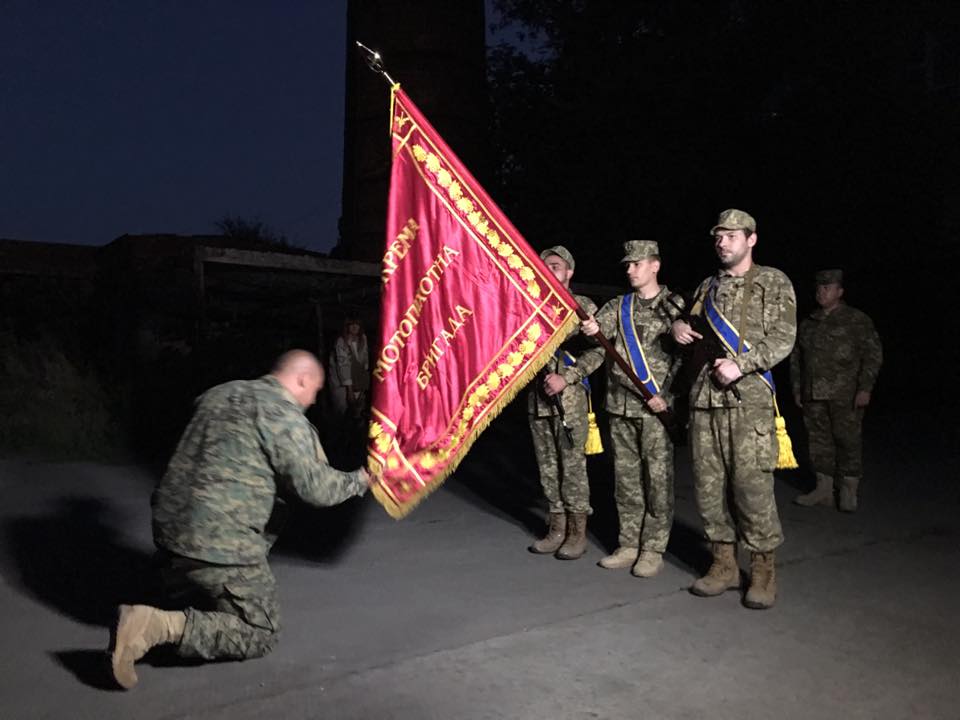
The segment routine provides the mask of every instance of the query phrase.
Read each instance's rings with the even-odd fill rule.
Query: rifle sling
[[[756,274],[757,268],[756,264],[752,264],[744,276],[744,289],[741,302],[740,323],[737,329],[739,337],[736,358],[741,355],[746,333],[747,309],[753,293],[754,287],[754,278]]]

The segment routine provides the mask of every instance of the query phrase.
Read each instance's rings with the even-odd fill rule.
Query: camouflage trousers
[[[674,512],[674,447],[662,423],[654,416],[629,417],[610,415],[610,426],[615,472],[615,498],[619,521],[619,546],[663,553],[668,543]]]
[[[589,486],[584,449],[589,425],[585,415],[581,417],[567,414],[566,421],[572,432],[573,444],[569,442],[557,416],[539,417],[529,415],[529,422],[543,490],[551,513],[590,513]]]
[[[771,552],[784,541],[775,498],[773,471],[777,463],[778,448],[772,407],[748,407],[734,408],[692,409],[690,427],[696,500],[707,538],[714,542],[732,543],[738,540],[752,552]]]
[[[211,564],[161,551],[161,579],[166,597],[173,606],[186,609],[185,629],[177,651],[180,656],[207,660],[256,658],[267,654],[275,647],[280,627],[279,602],[275,579],[266,561],[255,565],[240,566]]]
[[[862,438],[861,434],[863,410],[854,408],[851,399],[822,401],[812,400],[804,400],[803,409],[804,420],[809,440],[809,454],[815,472],[834,477],[838,476],[857,477],[862,476]]]

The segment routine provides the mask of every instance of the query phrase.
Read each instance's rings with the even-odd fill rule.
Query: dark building
[[[335,256],[378,263],[382,257],[390,165],[389,111],[391,90],[385,78],[369,69],[356,46],[356,40],[380,52],[391,77],[406,91],[474,175],[483,182],[489,117],[485,81],[485,12],[483,0],[463,0],[455,3],[442,0],[426,0],[413,4],[399,0],[350,0],[348,4],[343,193],[340,239]]]

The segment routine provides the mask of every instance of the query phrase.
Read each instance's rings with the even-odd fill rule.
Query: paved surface
[[[656,579],[642,580],[594,565],[615,538],[607,459],[594,459],[594,537],[587,558],[572,563],[531,555],[524,549],[542,523],[532,462],[522,423],[508,415],[488,430],[455,477],[404,521],[393,522],[369,497],[334,510],[301,512],[273,556],[283,602],[285,629],[278,651],[263,660],[183,667],[162,656],[140,665],[141,686],[127,693],[110,688],[103,651],[116,602],[143,600],[151,590],[148,496],[156,474],[140,467],[85,464],[50,464],[19,459],[0,460],[0,634],[3,640],[0,711],[1,718],[230,718],[458,719],[489,718],[776,718],[960,718],[960,604],[960,510],[954,470],[956,429],[905,417],[872,420],[863,508],[854,516],[789,504],[805,475],[790,472],[777,482],[787,541],[778,556],[781,601],[771,612],[747,611],[734,591],[713,600],[693,597],[685,589],[707,562],[693,506],[686,452],[678,456],[678,517],[666,569]]]

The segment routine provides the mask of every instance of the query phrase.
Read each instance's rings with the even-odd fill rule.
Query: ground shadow
[[[103,650],[77,649],[73,650],[63,650],[50,653],[55,662],[68,671],[80,682],[95,689],[117,691],[123,690],[114,680],[110,668],[110,661],[108,653]]]
[[[543,533],[545,505],[525,412],[526,397],[522,395],[523,409],[515,399],[490,425],[479,437],[447,485],[447,489],[468,502],[488,512],[492,511],[501,516],[507,518],[530,534]]]
[[[346,550],[362,532],[366,517],[366,510],[371,504],[355,498],[336,506],[328,508],[314,508],[298,502],[292,503],[289,519],[281,530],[271,555],[304,560],[314,563],[336,563]]]
[[[113,509],[101,500],[77,496],[60,499],[50,514],[38,516],[22,516],[7,521],[4,526],[5,546],[18,573],[14,583],[26,593],[63,614],[82,623],[107,627],[114,623],[117,605],[123,602],[153,602],[159,594],[152,554],[131,547],[121,539]]]
[[[667,546],[666,553],[678,562],[673,563],[698,575],[704,575],[712,562],[712,555],[707,548],[703,535],[700,531],[684,522],[675,519]]]

